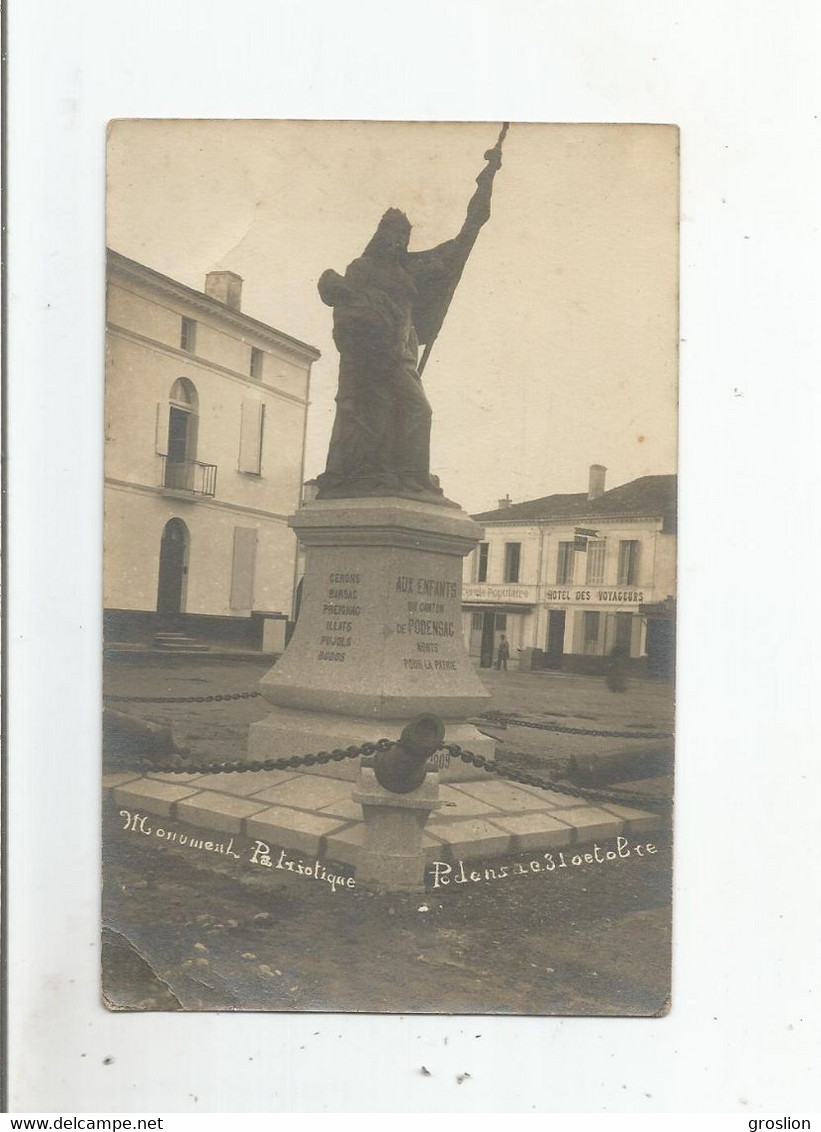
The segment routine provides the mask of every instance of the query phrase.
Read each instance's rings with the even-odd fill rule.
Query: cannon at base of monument
[[[427,770],[427,760],[441,745],[445,732],[444,722],[435,714],[419,714],[405,727],[399,740],[390,748],[361,759],[359,782],[351,797],[362,805],[364,822],[363,842],[356,868],[357,883],[380,891],[423,892],[426,862],[422,843],[423,831],[431,812],[440,807],[438,773]]]
[[[441,746],[445,732],[444,722],[437,716],[432,714],[419,714],[403,730],[399,739],[391,748],[379,752],[369,759],[363,759],[362,765],[372,765],[377,781],[388,791],[399,794],[407,794],[422,785],[427,773],[427,761]]]

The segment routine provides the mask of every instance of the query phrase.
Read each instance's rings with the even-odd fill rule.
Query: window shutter
[[[572,636],[572,652],[576,654],[580,654],[584,652],[584,611],[579,609],[575,609],[572,614],[573,623]]]
[[[246,399],[242,405],[239,463],[239,471],[248,473],[259,474],[261,469],[262,430],[264,407],[263,402]]]
[[[234,527],[234,534],[231,583],[230,606],[233,611],[250,611],[253,607],[253,598],[255,563],[257,544],[257,528]]]
[[[630,647],[630,654],[634,657],[638,657],[642,655],[641,645],[642,627],[642,619],[639,615],[632,617],[632,629]]]
[[[157,453],[165,455],[168,451],[169,417],[169,406],[167,402],[160,402],[157,406],[155,446]]]
[[[198,431],[199,419],[196,413],[190,413],[188,421],[187,438],[186,458],[192,460],[196,460],[198,447]]]
[[[625,540],[620,542],[619,549],[618,578],[618,585],[638,585],[639,571],[639,560],[640,542],[636,540]]]

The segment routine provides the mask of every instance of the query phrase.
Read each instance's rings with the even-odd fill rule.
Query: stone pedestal
[[[367,765],[362,765],[358,786],[353,793],[353,800],[362,804],[364,821],[363,845],[356,866],[356,883],[392,892],[401,891],[423,891],[426,862],[422,847],[422,833],[431,811],[440,807],[438,774],[428,773],[420,788],[406,794],[392,793],[380,785],[372,768]]]
[[[306,565],[299,619],[287,649],[259,686],[273,708],[271,716],[250,728],[249,750],[253,758],[270,758],[347,746],[382,737],[396,739],[407,721],[420,712],[433,712],[445,720],[448,740],[491,758],[496,744],[464,721],[485,709],[489,697],[468,658],[462,639],[461,596],[462,558],[476,546],[483,530],[460,509],[407,499],[390,497],[312,501],[289,520],[305,549]],[[442,770],[443,781],[481,776],[481,772],[454,760]],[[354,777],[356,767],[332,763],[314,770],[319,773]]]

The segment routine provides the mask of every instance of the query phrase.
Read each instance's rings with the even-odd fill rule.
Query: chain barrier
[[[669,739],[674,737],[672,732],[601,730],[597,729],[574,727],[554,723],[526,720],[503,713],[493,713],[487,712],[481,714],[480,718],[487,722],[497,722],[503,724],[564,734],[578,735],[590,737],[636,739]]]
[[[312,754],[248,762],[191,764],[178,755],[165,765],[140,763],[137,768],[147,773],[196,774],[243,773],[265,771],[279,771],[343,761],[389,749],[394,745],[394,741],[382,737],[376,742],[367,742],[360,745]],[[441,748],[451,756],[476,767],[489,774],[517,783],[588,800],[640,806],[644,809],[669,810],[673,801],[666,797],[649,795],[638,792],[618,791],[579,787],[542,779],[527,772],[503,767],[494,760],[461,748],[458,744],[443,744]]]
[[[183,697],[145,696],[103,695],[103,700],[107,703],[146,703],[169,704],[206,703],[252,699],[262,696],[259,691],[252,691],[228,694],[219,694]]]
[[[393,740],[381,739],[376,742],[305,755],[297,755],[272,759],[241,762],[217,762],[197,764],[192,763],[181,755],[173,755],[169,763],[160,765],[144,760],[134,763],[135,768],[148,773],[181,774],[201,774],[240,773],[294,769],[303,766],[323,765],[332,762],[338,762],[359,757],[363,755],[373,755],[379,750],[387,750],[395,744]]]

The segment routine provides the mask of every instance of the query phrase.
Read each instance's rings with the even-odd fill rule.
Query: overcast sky
[[[505,142],[502,168],[496,176],[491,218],[480,234],[423,377],[434,413],[431,464],[447,495],[471,511],[486,510],[507,493],[516,501],[548,494],[586,490],[588,464],[606,464],[608,488],[645,474],[675,472],[678,260],[678,132],[670,126],[547,125],[513,123]],[[411,250],[422,250],[455,236],[500,124],[352,123],[156,120],[119,122],[110,129],[107,243],[120,252],[200,290],[209,270],[230,269],[244,277],[243,311],[321,349],[313,371],[305,477],[322,472],[333,418],[338,358],[331,336],[332,313],[319,299],[315,282],[327,266],[342,272],[362,251],[386,207],[403,208],[412,222]]]

